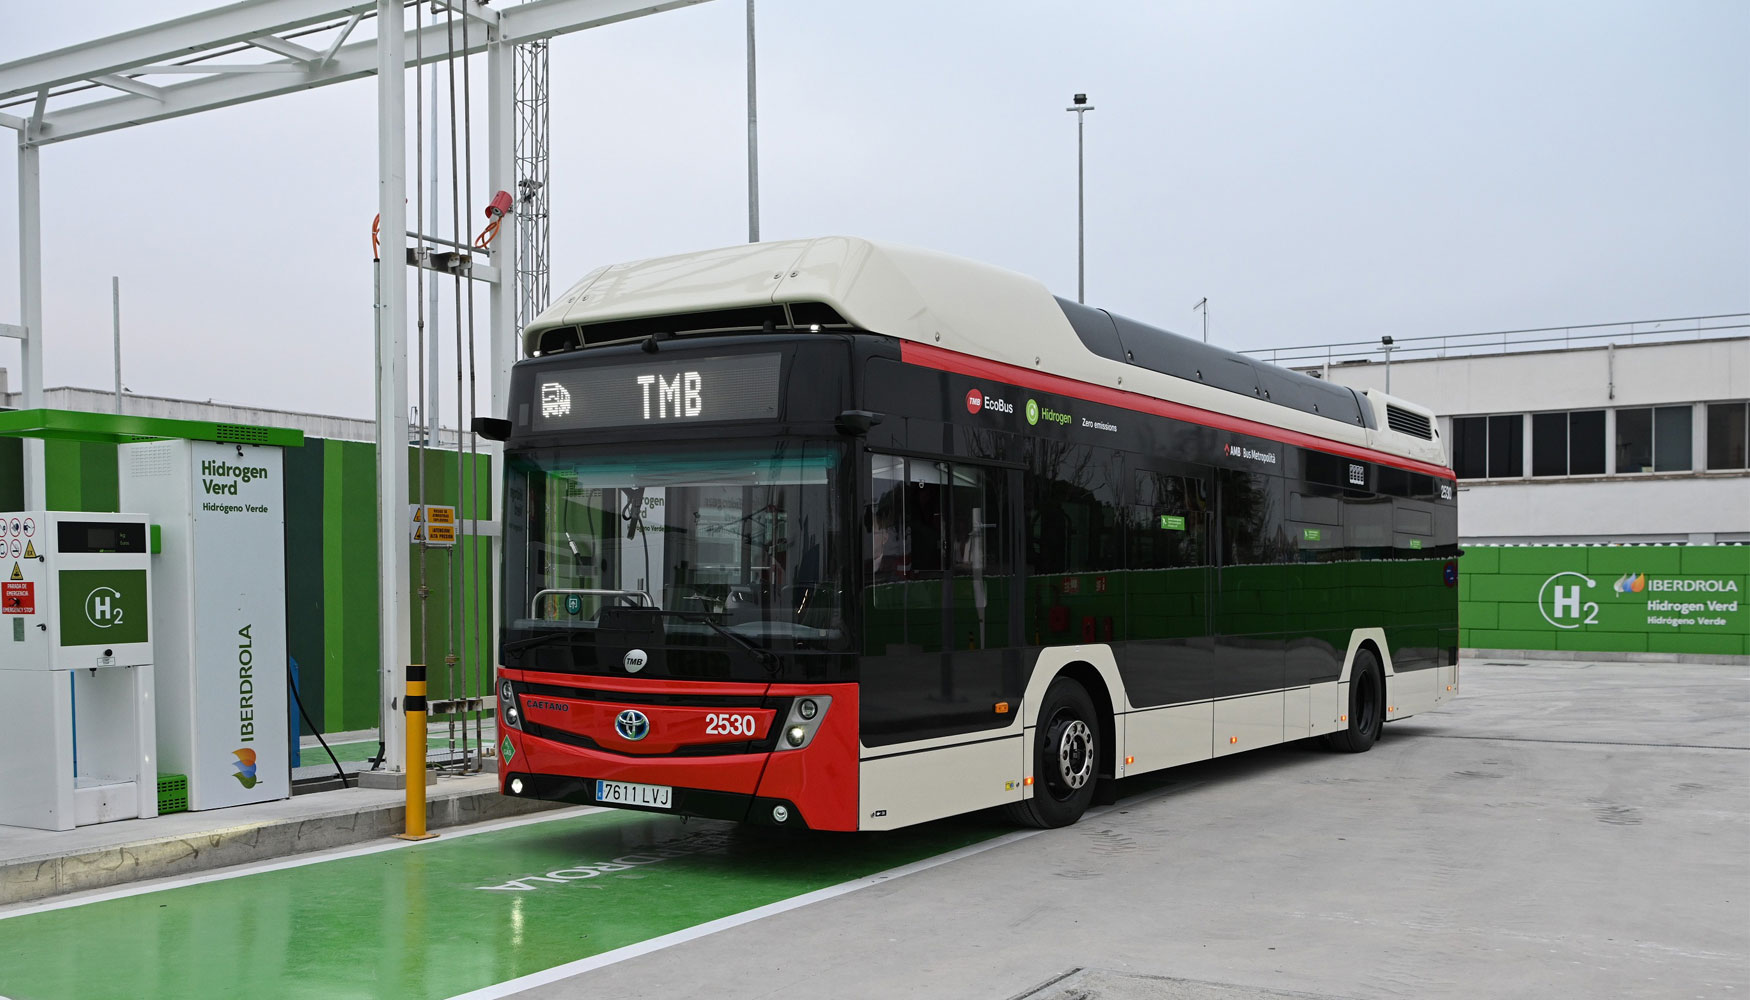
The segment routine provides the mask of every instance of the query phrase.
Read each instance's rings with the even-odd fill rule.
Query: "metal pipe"
[[[114,376],[115,412],[119,414],[122,410],[121,345],[120,301],[119,292],[119,276],[112,276],[113,347],[114,355]]]

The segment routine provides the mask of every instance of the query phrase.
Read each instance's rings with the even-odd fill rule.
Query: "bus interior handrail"
[[[645,590],[629,590],[582,588],[548,588],[538,591],[531,601],[530,618],[540,620],[539,607],[541,600],[548,595],[567,595],[613,597],[638,597],[644,607],[655,607],[654,602]]]

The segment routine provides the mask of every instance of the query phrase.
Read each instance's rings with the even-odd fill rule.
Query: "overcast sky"
[[[762,236],[862,235],[953,252],[1035,275],[1060,295],[1075,296],[1075,116],[1063,110],[1079,90],[1098,108],[1087,116],[1087,296],[1090,303],[1196,335],[1195,301],[1210,297],[1212,341],[1240,348],[1750,311],[1750,4],[1732,0],[1417,3],[1385,2],[1083,3],[759,0]],[[135,392],[368,417],[373,389],[369,223],[375,211],[375,84],[364,81],[46,147],[42,153],[47,384],[110,387],[110,275],[122,276],[125,383]],[[557,39],[552,48],[553,291],[598,265],[746,240],[744,3],[719,1]],[[0,63],[202,9],[198,0],[73,0],[7,5]],[[0,322],[17,321],[15,158],[0,155]],[[466,210],[471,224],[488,195],[482,166]],[[16,342],[0,340],[0,364],[19,382]],[[454,344],[447,305],[437,335]]]

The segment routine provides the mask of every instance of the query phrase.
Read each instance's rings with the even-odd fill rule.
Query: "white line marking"
[[[1047,830],[1023,830],[1001,836],[926,859],[759,907],[484,988],[455,996],[450,1000],[496,1000],[534,987],[548,984],[759,920],[952,862],[1038,835]]]
[[[735,914],[477,990],[453,996],[449,1000],[494,1000],[698,939],[723,931],[976,855],[1051,831],[1043,829],[1029,829],[1007,834],[915,862]],[[1184,785],[1173,785],[1129,798],[1120,803],[1087,811],[1080,822],[1095,819],[1120,806],[1133,807],[1169,793],[1185,791]]]
[[[444,833],[430,841],[392,840],[329,852],[314,852],[289,859],[245,865],[179,878],[152,880],[118,888],[77,894],[41,902],[18,904],[14,907],[0,909],[0,920],[206,883],[295,868],[332,861],[415,847],[540,823],[610,811],[604,807],[578,806],[481,824]]]

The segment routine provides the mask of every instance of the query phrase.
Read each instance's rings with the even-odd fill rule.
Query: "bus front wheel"
[[[1326,747],[1341,752],[1357,753],[1367,751],[1381,735],[1385,711],[1384,673],[1375,654],[1365,648],[1357,651],[1351,674],[1346,729],[1323,736]]]
[[[1093,801],[1102,750],[1099,741],[1100,730],[1092,699],[1078,682],[1061,676],[1051,683],[1044,697],[1035,730],[1032,765],[1033,797],[1005,807],[1010,818],[1020,824],[1043,828],[1054,828],[1074,824]]]

